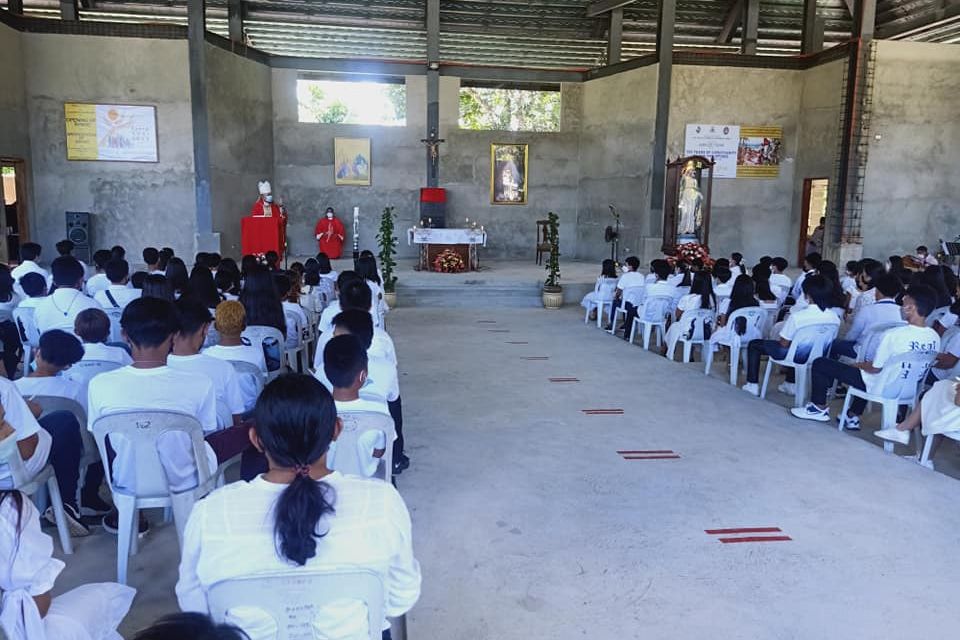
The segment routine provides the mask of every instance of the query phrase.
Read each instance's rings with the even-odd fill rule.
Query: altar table
[[[408,246],[414,244],[419,245],[419,261],[418,270],[432,270],[433,261],[438,254],[447,248],[452,249],[461,254],[470,271],[479,270],[478,246],[486,246],[487,235],[484,229],[436,228],[413,228],[408,230]]]

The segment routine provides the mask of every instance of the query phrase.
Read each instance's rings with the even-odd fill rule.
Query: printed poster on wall
[[[782,151],[782,128],[778,126],[741,126],[740,131],[740,137],[737,158],[736,178],[775,178],[779,176],[779,167]]]
[[[740,127],[736,125],[696,124],[687,124],[686,129],[684,152],[684,156],[699,155],[713,159],[715,163],[713,174],[713,178],[737,178],[737,155],[740,136]]]
[[[99,161],[158,162],[156,110],[155,106],[118,105],[79,103],[64,103],[68,160]]]

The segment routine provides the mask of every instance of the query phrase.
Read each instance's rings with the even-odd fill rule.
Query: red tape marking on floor
[[[761,542],[788,541],[793,540],[788,536],[757,536],[749,537],[727,538],[719,538],[719,542],[725,543]]]
[[[476,322],[480,324],[496,324],[496,321],[492,320],[477,320]]]
[[[671,454],[675,453],[671,450],[618,450],[617,453],[623,455],[651,454]]]
[[[781,529],[777,527],[749,527],[747,528],[736,528],[718,529],[704,530],[709,535],[732,534],[751,533],[776,533],[781,532]]]
[[[504,329],[488,329],[488,332],[495,333],[508,333],[511,331]]]
[[[517,345],[525,345],[529,344],[528,342],[524,341],[508,341],[504,343],[506,344]]]
[[[675,454],[671,455],[658,455],[636,456],[623,456],[623,460],[648,460],[671,459],[678,459],[682,456]]]
[[[544,357],[538,356],[536,357],[526,357],[522,358],[525,360],[532,361],[544,361],[549,360],[549,357]]]
[[[552,377],[548,380],[553,383],[573,383],[580,382],[579,379],[572,377]]]
[[[582,412],[587,415],[623,415],[625,412],[621,409],[583,409]]]

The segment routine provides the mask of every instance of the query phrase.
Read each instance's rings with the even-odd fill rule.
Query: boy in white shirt
[[[670,284],[671,268],[668,262],[663,259],[656,259],[651,262],[651,268],[656,277],[655,281],[645,284],[644,292],[644,301],[654,296],[668,296],[673,297],[676,291],[676,286]],[[633,305],[628,301],[625,307],[627,311],[623,326],[623,339],[628,341],[634,319],[639,315],[640,305]]]
[[[798,330],[809,325],[823,324],[840,325],[840,319],[831,309],[833,290],[832,284],[824,277],[818,274],[814,274],[804,279],[801,288],[810,305],[791,313],[780,329],[779,340],[752,340],[748,346],[747,382],[741,389],[755,396],[760,396],[759,379],[760,362],[763,355],[779,359],[785,357]],[[792,369],[788,369],[787,383],[792,383]],[[798,358],[804,355],[798,350]]]
[[[373,297],[371,291],[364,281],[357,279],[345,284],[340,296],[339,304],[343,311],[358,310],[370,313],[375,322],[376,317],[373,311]],[[396,367],[397,361],[393,340],[386,331],[374,325],[372,341],[368,351],[371,357],[380,357],[390,362]],[[323,367],[323,350],[326,344],[333,336],[333,331],[328,331],[320,335],[317,342],[314,364],[315,370]]]
[[[59,330],[51,330],[41,335],[35,359],[36,370],[14,382],[21,394],[26,398],[31,399],[36,396],[53,396],[67,398],[75,401],[86,410],[86,399],[82,385],[60,374],[68,369],[83,357],[83,348],[79,340],[72,334]]]
[[[386,402],[361,398],[360,391],[367,379],[367,354],[357,337],[350,335],[341,335],[331,339],[324,348],[323,355],[324,372],[332,385],[332,393],[336,406],[338,416],[353,412],[374,412],[389,416]],[[387,434],[378,430],[368,430],[357,439],[355,451],[339,450],[336,442],[332,443],[327,457],[330,468],[348,473],[356,473],[368,477],[373,476],[385,451]]]
[[[640,261],[636,256],[629,256],[624,261],[621,274],[614,291],[613,305],[615,309],[621,306],[629,312],[630,308],[638,306],[642,302],[643,294],[643,288],[647,282],[645,276],[639,272]],[[629,288],[634,288],[628,297],[624,297],[624,292]],[[606,330],[610,330],[613,325],[608,325]]]
[[[90,308],[83,311],[77,316],[74,326],[74,334],[82,341],[83,353],[81,360],[89,360],[114,362],[124,366],[132,364],[132,358],[125,348],[117,346],[112,346],[105,344],[110,335],[111,321],[103,310]]]
[[[160,253],[156,248],[152,247],[143,248],[142,257],[145,265],[146,271],[149,274],[162,271],[157,264],[160,262]]]
[[[909,325],[889,330],[885,333],[872,360],[850,364],[845,364],[829,358],[818,358],[812,364],[811,401],[805,407],[792,409],[791,413],[797,418],[826,422],[830,419],[826,395],[834,380],[871,393],[881,392],[882,372],[887,362],[899,355],[913,351],[939,351],[940,338],[936,331],[926,326],[926,316],[935,308],[937,299],[936,292],[928,286],[918,285],[909,288],[903,297],[902,314]],[[860,416],[866,405],[866,401],[855,397],[846,416],[840,416],[841,423],[845,422],[845,428],[856,431],[860,428]],[[899,366],[909,368],[909,364],[904,363]]]
[[[56,289],[38,304],[35,313],[35,324],[40,334],[53,329],[59,329],[69,332],[73,332],[76,316],[85,309],[101,307],[96,301],[82,293],[83,279],[83,268],[77,260],[71,257],[59,257],[52,263],[52,268]]]
[[[722,265],[714,268],[713,273],[716,278],[716,283],[713,289],[714,295],[718,298],[729,298],[732,292],[734,281],[733,275],[731,269]]]
[[[47,296],[48,289],[47,282],[43,275],[32,272],[24,275],[20,280],[23,291],[26,297],[21,298],[18,304],[18,308],[36,308],[39,303]]]
[[[199,352],[205,342],[212,318],[209,311],[204,304],[186,295],[175,303],[178,312],[179,330],[174,337],[172,353],[166,358],[169,367],[183,371],[189,371],[206,376],[214,383],[216,398],[218,427],[222,428],[240,424],[241,416],[245,411],[244,403],[235,369],[229,362]]]
[[[873,304],[861,307],[856,313],[852,323],[842,340],[835,340],[831,347],[831,357],[838,359],[842,356],[856,358],[856,347],[871,328],[878,325],[902,321],[900,306],[896,302],[896,298],[901,292],[902,288],[900,280],[895,275],[884,273],[877,276],[874,280],[873,295],[877,301]]]
[[[141,296],[141,291],[129,286],[129,264],[123,259],[112,259],[105,265],[104,272],[110,283],[108,287],[97,292],[92,297],[105,309],[122,309],[132,300]]]
[[[776,295],[781,303],[790,293],[793,283],[790,277],[785,274],[789,264],[785,258],[779,256],[772,259],[770,264],[771,274],[769,281],[771,288]]]
[[[87,281],[85,285],[85,291],[89,296],[94,297],[99,292],[109,287],[110,282],[105,273],[106,264],[111,260],[113,256],[109,250],[98,250],[93,254],[93,258],[95,273]]]
[[[923,267],[932,266],[938,266],[939,264],[938,260],[934,257],[930,255],[927,246],[921,245],[916,248],[916,259]]]
[[[287,334],[286,339],[286,348],[294,348],[302,344],[303,334],[297,334],[308,326],[309,321],[304,310],[300,304],[290,300],[292,284],[290,277],[283,273],[276,273],[274,279],[278,294],[281,299],[281,303],[285,318],[289,316],[295,317],[296,322],[286,321]],[[297,297],[300,292],[296,292]]]
[[[333,323],[333,318],[339,314],[342,310],[339,299],[330,301],[322,313],[318,323],[318,330],[322,333],[332,331]],[[341,287],[345,287],[348,282],[355,280],[360,280],[360,276],[354,271],[350,270],[346,270],[337,275],[336,282],[335,292],[338,298]]]
[[[245,309],[239,301],[225,301],[218,305],[215,312],[214,325],[219,337],[218,344],[204,349],[202,354],[228,362],[235,361],[247,362],[257,367],[261,373],[258,381],[243,375],[238,377],[245,412],[252,410],[256,402],[259,392],[268,373],[263,348],[258,345],[253,345],[242,337],[242,332],[246,328]]]
[[[68,239],[64,239],[56,243],[55,246],[59,256],[66,256],[73,257],[79,261],[84,270],[85,278],[89,275],[90,268],[87,264],[73,256],[73,252],[76,248],[74,242]]]
[[[791,290],[791,295],[795,300],[799,300],[803,294],[802,285],[803,281],[808,277],[817,274],[822,260],[820,253],[813,252],[805,256],[803,264],[804,271],[795,281]]]
[[[28,273],[37,273],[43,276],[49,288],[50,282],[50,274],[36,262],[41,253],[42,249],[39,244],[31,242],[26,242],[21,245],[19,250],[20,256],[20,263],[11,270],[10,274],[14,281],[14,288],[16,293],[22,297],[25,294],[19,281],[22,277]]]

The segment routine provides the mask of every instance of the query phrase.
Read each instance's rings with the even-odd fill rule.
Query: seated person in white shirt
[[[18,303],[18,308],[35,308],[46,298],[48,291],[47,281],[43,275],[32,272],[24,275],[20,280],[21,287],[25,296],[20,299]]]
[[[636,256],[630,256],[625,259],[621,269],[621,275],[616,284],[613,294],[614,309],[621,306],[629,313],[632,308],[636,308],[641,303],[643,296],[642,289],[635,289],[628,298],[624,298],[624,292],[628,289],[634,287],[644,287],[646,283],[646,277],[639,272],[640,261]],[[606,330],[610,330],[613,325],[608,325]]]
[[[845,308],[848,313],[853,311],[856,299],[860,294],[857,282],[857,278],[862,271],[862,267],[859,260],[852,260],[846,262],[844,274],[840,278],[840,282],[841,288],[846,298],[846,304]]]
[[[19,281],[26,273],[37,273],[43,276],[49,288],[50,282],[50,274],[36,262],[41,254],[42,249],[39,244],[31,242],[21,244],[19,249],[20,257],[20,263],[10,271],[15,283],[14,287],[17,294],[23,296],[24,293]]]
[[[729,265],[731,272],[736,273],[739,271],[738,275],[742,274],[746,276],[747,272],[742,253],[738,252],[732,252]]]
[[[53,329],[60,329],[72,333],[77,315],[85,309],[102,307],[94,300],[81,292],[83,284],[83,269],[79,262],[71,257],[59,257],[52,263],[52,268],[56,289],[41,302],[37,306],[35,313],[35,324],[40,334]]]
[[[185,296],[175,303],[178,313],[179,329],[174,337],[172,353],[167,358],[168,366],[177,370],[193,372],[206,376],[214,383],[217,404],[218,426],[222,428],[240,424],[242,415],[245,411],[244,403],[239,384],[238,376],[233,366],[224,360],[200,353],[213,318],[205,304],[190,296]]]
[[[784,272],[788,269],[789,265],[787,260],[781,256],[777,256],[770,261],[771,275],[769,279],[771,288],[777,295],[779,301],[782,303],[790,293],[793,285],[793,280]]]
[[[413,555],[410,517],[401,497],[390,484],[378,480],[344,475],[329,468],[327,457],[329,447],[343,429],[330,394],[318,381],[307,375],[290,374],[271,381],[258,401],[250,441],[267,456],[269,470],[251,481],[228,484],[195,504],[185,531],[176,594],[181,611],[209,612],[208,594],[211,585],[224,580],[277,572],[296,578],[299,573],[347,567],[373,571],[382,579],[385,607],[380,629],[389,630],[388,617],[398,617],[410,610],[419,597],[421,580],[419,565]],[[305,622],[319,638],[368,638],[366,607],[359,601],[341,598],[318,607]],[[262,612],[243,607],[228,616],[254,640],[276,637],[277,621]]]
[[[872,294],[877,302],[873,304],[861,307],[855,314],[851,325],[842,340],[835,340],[832,345],[830,353],[831,357],[838,359],[843,356],[851,358],[856,358],[856,346],[861,343],[867,332],[874,326],[902,321],[900,306],[896,302],[896,297],[900,295],[902,287],[899,279],[892,274],[884,273],[878,275],[873,282]]]
[[[760,362],[763,355],[778,359],[785,357],[798,330],[807,326],[819,324],[840,324],[840,319],[831,309],[834,297],[833,286],[826,278],[818,274],[813,274],[804,279],[802,285],[803,293],[809,302],[809,306],[791,313],[780,329],[779,340],[767,340],[759,339],[750,341],[748,346],[747,371],[747,380],[742,390],[758,397],[760,392],[759,383]],[[805,356],[798,350],[798,359]]]
[[[655,276],[655,280],[646,284],[644,294],[644,300],[648,300],[655,296],[665,296],[674,297],[677,291],[677,287],[669,283],[672,270],[668,262],[664,259],[656,259],[651,262],[651,268]],[[623,339],[628,341],[634,319],[638,316],[640,306],[633,306],[633,308],[628,309],[623,326]]]
[[[96,250],[93,255],[94,270],[95,272],[87,281],[85,285],[85,291],[89,296],[94,297],[96,293],[109,287],[110,282],[105,272],[106,264],[114,258],[109,250]]]
[[[54,556],[51,537],[42,532],[37,510],[29,498],[14,490],[0,490],[0,588],[3,592],[3,611],[0,617],[0,626],[9,640],[83,640],[119,638],[116,629],[128,612],[136,592],[134,588],[114,583],[85,584],[53,598],[52,593],[57,578],[66,565]]]
[[[110,260],[105,266],[104,272],[110,283],[108,287],[97,292],[93,297],[104,309],[122,309],[132,300],[141,296],[141,291],[129,286],[129,266],[126,260],[116,258]]]
[[[242,304],[236,301],[226,301],[219,304],[215,310],[214,325],[218,333],[218,344],[205,348],[202,354],[229,362],[238,361],[250,363],[260,370],[259,381],[244,375],[238,375],[244,413],[252,410],[267,374],[267,367],[263,349],[258,345],[252,345],[249,340],[242,337],[242,332],[246,327],[245,310]]]
[[[208,461],[211,472],[220,464],[240,453],[248,446],[246,429],[239,427],[220,430],[217,419],[215,386],[207,376],[168,367],[167,358],[179,327],[177,313],[173,303],[159,298],[143,297],[130,302],[124,310],[121,322],[124,338],[132,349],[133,365],[97,375],[90,381],[88,395],[88,428],[92,429],[99,417],[121,412],[142,411],[172,411],[193,416],[198,420],[205,433]],[[182,433],[171,433],[159,438],[159,451],[172,491],[183,491],[197,485],[197,470],[188,436]],[[108,439],[116,454],[112,464],[114,484],[127,488],[136,482],[132,457],[126,456],[126,441],[121,437]],[[115,512],[104,518],[104,527],[111,532],[116,532],[117,517]],[[150,527],[143,518],[139,530],[143,533]]]
[[[916,253],[915,258],[923,267],[934,266],[938,266],[939,263],[935,257],[930,255],[928,249],[925,245],[921,245],[916,248]]]
[[[926,317],[936,307],[936,292],[923,284],[910,287],[904,295],[901,311],[908,324],[885,332],[872,359],[851,364],[842,363],[827,357],[814,360],[811,369],[811,400],[806,406],[792,409],[791,413],[797,418],[825,422],[830,420],[826,395],[835,380],[851,387],[873,393],[881,392],[882,373],[889,360],[912,351],[938,351],[940,347],[940,338],[936,331],[926,326]],[[846,429],[859,431],[861,415],[867,404],[867,400],[857,397],[852,400],[847,416],[838,416]],[[909,370],[910,364],[904,363],[896,366]]]
[[[86,399],[82,385],[60,374],[68,369],[83,357],[84,349],[77,337],[61,330],[51,330],[41,335],[35,359],[35,370],[13,382],[24,398],[31,399],[35,396],[55,396],[73,400],[86,410]]]
[[[803,272],[794,283],[791,290],[790,295],[795,301],[799,300],[803,297],[802,284],[805,278],[809,276],[814,275],[818,272],[822,261],[821,255],[815,251],[806,255],[803,261]]]
[[[333,318],[342,311],[339,299],[329,301],[322,313],[318,323],[318,332],[325,333],[331,331],[333,324]],[[336,280],[335,292],[338,299],[341,290],[348,282],[356,280],[361,280],[359,275],[355,271],[347,270],[340,273]]]
[[[372,293],[364,281],[356,279],[345,284],[340,296],[339,304],[343,311],[358,310],[368,312],[374,319]],[[393,340],[386,331],[374,325],[372,341],[368,350],[371,357],[382,357],[394,365],[398,364]],[[323,348],[333,335],[334,331],[327,331],[319,336],[316,347],[314,366],[315,370],[323,367]]]
[[[936,321],[932,328],[941,336],[941,347],[936,359],[924,383],[932,385],[941,380],[960,377],[960,331],[955,330],[958,320],[958,312],[960,312],[960,303],[954,303],[948,312]]]
[[[713,269],[713,274],[716,279],[716,283],[713,289],[715,295],[719,298],[731,298],[733,288],[735,280],[732,271],[727,267],[721,265]]]
[[[81,360],[103,361],[116,363],[125,366],[132,363],[132,359],[128,351],[122,347],[105,344],[110,335],[111,327],[111,320],[103,310],[91,308],[83,311],[77,315],[74,326],[74,334],[82,341],[83,353]]]
[[[145,247],[142,252],[142,257],[145,265],[146,271],[148,274],[162,271],[159,266],[160,258],[159,250],[154,247]]]
[[[389,412],[385,402],[360,398],[360,390],[366,382],[368,358],[363,346],[354,335],[343,335],[332,338],[326,345],[323,352],[324,372],[331,383],[338,416],[353,412],[374,412],[389,416]],[[357,438],[355,450],[349,451],[340,449],[337,442],[332,443],[328,456],[328,463],[331,468],[348,473],[352,472],[369,477],[373,476],[385,451],[387,434],[379,430],[368,430]]]
[[[75,243],[67,238],[56,243],[55,247],[59,256],[67,256],[76,258],[84,269],[85,278],[89,275],[90,269],[88,265],[74,256],[73,253],[76,247]]]
[[[274,277],[278,293],[280,297],[285,318],[290,315],[295,318],[296,322],[286,321],[286,348],[294,348],[302,344],[303,335],[297,333],[308,328],[309,321],[303,308],[299,303],[299,286],[294,288],[292,278],[285,273],[276,273]]]

